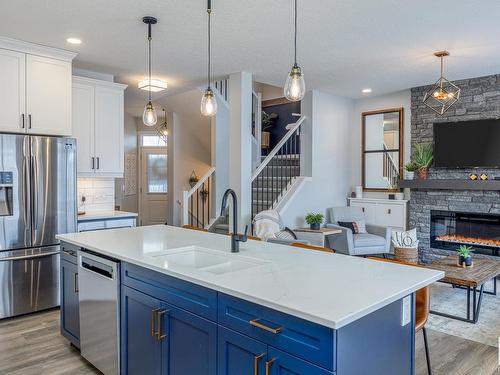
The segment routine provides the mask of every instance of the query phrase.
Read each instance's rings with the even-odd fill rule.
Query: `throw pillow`
[[[367,233],[365,220],[359,220],[357,221],[353,221],[353,223],[356,227],[357,225],[357,232],[355,233]]]
[[[416,228],[415,228],[408,231],[403,232],[397,231],[392,231],[392,241],[395,247],[418,247],[418,244]]]
[[[359,233],[359,229],[356,223],[354,222],[347,222],[339,221],[338,224],[340,226],[347,228],[351,230],[353,234],[357,234]]]
[[[297,238],[296,234],[290,229],[287,227],[285,227],[284,230],[275,233],[276,238],[282,240],[296,240]]]

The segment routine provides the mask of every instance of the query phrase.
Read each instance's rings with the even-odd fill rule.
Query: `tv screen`
[[[459,122],[434,123],[434,167],[453,168],[482,167],[500,167],[500,120],[496,119],[492,120],[483,120]]]

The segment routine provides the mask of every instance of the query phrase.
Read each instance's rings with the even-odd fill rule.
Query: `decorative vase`
[[[427,167],[423,167],[419,169],[418,172],[420,179],[425,180],[427,179],[428,175],[428,169]]]
[[[405,171],[405,179],[409,180],[413,180],[414,178],[415,172],[413,171]]]
[[[462,266],[464,265],[470,267],[472,264],[472,256],[470,255],[466,257],[465,257],[461,255],[459,257],[459,265]]]
[[[315,224],[310,224],[310,229],[313,230],[319,230],[320,228],[320,224],[318,223],[313,223]]]

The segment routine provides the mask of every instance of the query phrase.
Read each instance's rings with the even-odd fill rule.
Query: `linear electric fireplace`
[[[431,210],[430,243],[432,248],[450,250],[455,250],[462,244],[468,245],[473,247],[476,253],[496,256],[500,256],[500,215],[476,213]]]

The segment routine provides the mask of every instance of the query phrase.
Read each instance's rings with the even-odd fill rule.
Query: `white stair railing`
[[[182,225],[189,225],[201,228],[205,228],[209,224],[211,217],[211,200],[213,176],[215,172],[215,167],[211,167],[190,190],[182,192]]]
[[[301,150],[300,137],[301,127],[306,118],[305,116],[301,115],[297,122],[286,126],[288,130],[286,134],[270,152],[252,174],[252,218],[259,212],[274,207],[293,182],[295,178],[301,174],[300,167]]]

